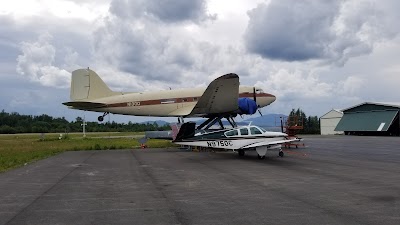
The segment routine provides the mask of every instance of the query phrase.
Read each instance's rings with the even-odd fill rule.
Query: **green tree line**
[[[83,119],[81,117],[77,117],[75,121],[70,122],[63,117],[59,118],[55,118],[44,114],[38,116],[26,115],[21,115],[15,112],[8,113],[2,110],[0,114],[0,133],[3,134],[26,133],[48,133],[81,132]],[[156,122],[144,124],[140,123],[118,123],[114,122],[99,123],[97,122],[87,122],[86,131],[89,132],[138,132],[147,131],[166,130],[170,130],[169,125],[159,126]]]
[[[299,126],[303,125],[303,129],[300,129],[296,132],[299,134],[320,134],[320,122],[318,117],[316,116],[309,116],[307,117],[305,113],[300,109],[292,109],[289,115],[289,119],[288,124],[290,126],[298,125]]]

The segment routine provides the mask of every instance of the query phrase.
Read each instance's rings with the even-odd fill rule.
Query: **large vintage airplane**
[[[238,152],[239,156],[244,156],[245,151],[255,150],[258,154],[258,159],[264,159],[268,150],[279,150],[279,156],[283,158],[282,144],[301,141],[299,138],[288,138],[288,135],[284,133],[268,131],[260,127],[252,125],[238,127],[229,129],[219,130],[204,130],[196,131],[195,127],[195,123],[191,122],[183,123],[173,143],[190,146],[196,146],[209,148],[228,149]]]
[[[248,86],[239,86],[239,79],[238,75],[232,73],[224,75],[211,82],[207,88],[193,88],[143,92],[118,92],[112,91],[94,71],[88,68],[86,69],[79,69],[72,72],[70,96],[71,101],[62,103],[70,108],[88,111],[104,112],[104,114],[97,119],[103,122],[104,116],[109,113],[142,116],[172,117],[184,118],[189,117],[204,117],[209,119],[207,124],[218,121],[222,118],[233,119],[236,115],[249,114],[253,114],[260,108],[268,105],[275,101],[276,97],[274,95],[266,93],[260,88]]]

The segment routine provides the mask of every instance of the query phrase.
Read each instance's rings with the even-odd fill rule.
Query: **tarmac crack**
[[[8,220],[5,224],[9,224],[10,223],[17,218],[20,214],[24,213],[27,209],[40,199],[40,198],[48,193],[55,187],[60,183],[68,176],[77,169],[82,167],[72,167],[73,169],[63,176],[56,182],[50,187],[48,189],[38,196],[30,203],[14,215],[12,218]],[[88,156],[84,161],[79,164],[81,164],[85,163],[88,160],[97,152],[94,152]]]
[[[165,199],[169,209],[174,216],[178,224],[183,224],[181,225],[189,224],[189,220],[184,216],[183,212],[176,210],[173,206],[172,202],[165,191],[164,186],[157,181],[157,180],[151,172],[149,167],[139,158],[135,152],[135,150],[130,151],[133,157],[138,163],[143,172],[147,175],[150,180],[150,181],[154,186],[157,191],[161,194],[162,198],[164,198]]]

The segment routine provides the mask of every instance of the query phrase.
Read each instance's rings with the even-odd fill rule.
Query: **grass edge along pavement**
[[[45,136],[20,134],[8,135],[0,135],[0,173],[15,168],[43,159],[53,156],[66,151],[93,150],[133,149],[141,147],[138,141],[139,137],[144,137],[142,133],[129,136],[125,133],[115,133],[108,136],[98,137],[98,134],[89,134],[88,137],[84,138],[80,135],[76,134],[61,137],[59,134],[46,134]],[[163,148],[173,147],[177,146],[169,140],[149,139],[146,144],[150,148]]]

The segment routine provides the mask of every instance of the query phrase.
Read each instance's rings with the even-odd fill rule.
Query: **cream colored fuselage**
[[[188,89],[182,89],[132,93],[122,93],[119,95],[115,95],[108,97],[96,99],[96,102],[106,104],[107,107],[88,109],[89,111],[108,112],[118,114],[142,116],[155,116],[159,117],[182,116],[188,115],[196,104],[199,98],[203,95],[205,88],[192,88]],[[268,105],[275,101],[276,97],[270,94],[262,92],[256,94],[256,101],[260,108]],[[239,97],[244,97],[253,98],[253,87],[249,86],[239,86]]]

